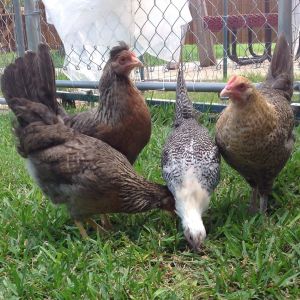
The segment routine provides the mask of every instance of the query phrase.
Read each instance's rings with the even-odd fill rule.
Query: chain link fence
[[[146,1],[147,0],[125,1],[130,7],[120,7],[114,11],[115,1],[111,1],[112,13],[103,20],[103,27],[98,29],[104,37],[101,45],[91,44],[84,44],[92,40],[88,33],[82,43],[67,44],[59,33],[61,26],[57,28],[47,18],[45,7],[42,1],[34,0],[34,12],[26,12],[26,0],[19,1],[25,49],[30,43],[30,37],[26,35],[27,18],[37,13],[39,20],[40,40],[46,43],[50,46],[55,66],[58,72],[58,79],[69,79],[64,73],[81,71],[86,72],[95,72],[98,77],[105,64],[110,47],[115,46],[105,32],[109,27],[112,32],[133,30],[129,40],[144,63],[144,68],[136,72],[135,76],[136,82],[146,82],[150,81],[171,82],[176,80],[177,70],[180,54],[184,63],[185,76],[188,81],[197,82],[220,82],[232,74],[243,74],[251,77],[253,81],[261,81],[267,70],[277,36],[278,28],[278,0],[192,0],[182,1],[178,6],[178,0]],[[14,10],[13,1],[0,1],[1,23],[0,61],[1,70],[17,57],[16,28],[16,14]],[[299,70],[300,54],[299,42],[300,12],[300,4],[298,0],[292,0],[292,21],[293,41],[295,56],[295,79],[300,78]],[[131,16],[130,23],[124,23],[125,9]],[[99,1],[98,6],[108,1]],[[184,45],[181,49],[180,39]],[[180,23],[180,34],[177,28]],[[107,20],[114,20],[110,24]],[[187,17],[187,9],[190,17]]]
[[[0,34],[1,38],[0,43],[0,62],[1,70],[10,63],[16,59],[17,55],[15,51],[16,50],[16,46],[14,30],[14,11],[13,6],[11,1],[0,1]]]
[[[178,18],[183,18],[175,0],[169,0],[163,7],[154,2],[154,6],[145,8],[142,1],[137,1],[138,4],[134,11],[134,15],[138,15],[138,23],[133,24],[136,28],[134,39],[134,43],[136,50],[142,57],[145,67],[136,80],[155,81],[174,81],[176,77],[176,70],[179,58],[175,54],[180,48],[180,39],[183,38],[183,46],[181,54],[184,62],[185,74],[186,79],[192,81],[219,81],[234,73],[252,74],[257,75],[257,81],[264,74],[267,68],[277,36],[278,24],[278,5],[276,0],[257,0],[253,1],[233,0],[226,1],[222,0],[215,1],[209,0],[191,0],[184,2],[189,10],[191,18],[181,30],[183,37],[171,35]],[[78,47],[71,46],[65,54],[65,70],[71,69],[80,70],[90,70],[94,65],[99,71],[103,68],[110,45],[106,45],[107,49],[100,49],[96,46],[83,44]],[[169,27],[170,35],[160,36],[159,30],[161,25]],[[168,42],[170,38],[177,39],[177,47],[168,50]],[[167,15],[171,7],[173,11],[178,9],[173,18]],[[160,53],[169,51],[169,59],[164,59]],[[161,20],[152,21],[155,15],[161,16]],[[43,35],[49,42],[49,35],[44,30]],[[143,53],[139,49],[138,44],[143,44]],[[107,30],[105,22],[100,31]],[[60,47],[61,41],[55,47]],[[121,21],[122,15],[117,16]],[[41,24],[46,22],[44,17]],[[57,37],[51,40],[58,41]]]

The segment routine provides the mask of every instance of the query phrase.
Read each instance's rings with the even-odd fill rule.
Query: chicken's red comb
[[[226,85],[226,88],[229,89],[233,86],[232,85],[237,78],[236,74],[235,76],[234,74],[229,80]]]
[[[231,84],[236,80],[237,76],[238,75],[233,75],[229,80],[227,83],[227,84]]]

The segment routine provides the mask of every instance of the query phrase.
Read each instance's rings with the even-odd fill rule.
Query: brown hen
[[[124,42],[120,42],[119,46],[113,47],[110,53],[110,58],[104,68],[102,76],[99,83],[99,89],[100,95],[98,108],[97,108],[71,116],[64,117],[65,123],[80,132],[93,137],[103,140],[126,156],[130,163],[134,163],[138,155],[148,142],[151,134],[151,118],[149,110],[141,93],[137,90],[129,76],[131,72],[134,68],[142,66],[140,61]]]
[[[230,97],[230,102],[228,106],[222,113],[216,124],[216,142],[226,162],[240,173],[246,180],[252,188],[252,195],[249,209],[253,212],[259,211],[264,212],[267,208],[268,196],[271,192],[274,180],[286,163],[292,151],[294,143],[294,137],[292,133],[294,122],[293,112],[290,103],[293,91],[293,62],[290,48],[283,34],[279,36],[265,82],[256,88],[248,79],[240,76],[233,76],[222,91],[220,95]]]
[[[104,141],[125,155],[132,165],[138,155],[150,139],[151,131],[151,118],[149,110],[141,93],[137,90],[129,76],[131,72],[134,68],[142,66],[140,61],[124,42],[120,42],[118,46],[112,48],[110,52],[110,57],[104,68],[102,76],[99,83],[99,90],[100,94],[98,107],[87,111],[78,113],[70,116],[59,106],[56,100],[56,93],[55,82],[48,80],[46,84],[52,86],[47,86],[48,97],[43,97],[43,95],[38,95],[31,82],[37,84],[40,79],[39,76],[29,79],[27,74],[41,74],[44,72],[53,75],[54,71],[48,47],[42,44],[40,46],[37,53],[28,51],[23,58],[15,63],[21,66],[20,73],[15,75],[13,82],[5,83],[9,86],[15,86],[11,88],[2,87],[3,92],[6,99],[10,99],[14,97],[23,97],[33,101],[43,103],[56,113],[60,114],[64,120],[65,124],[86,135],[91,136]]]
[[[96,214],[124,212],[129,213],[142,212],[157,208],[174,211],[174,199],[167,187],[147,181],[136,173],[126,157],[105,142],[83,134],[65,125],[63,119],[52,110],[52,105],[47,106],[42,103],[49,104],[55,90],[55,79],[53,70],[46,71],[51,63],[51,59],[44,44],[39,49],[39,55],[34,57],[33,68],[26,68],[26,57],[17,59],[15,63],[7,67],[1,79],[2,88],[7,96],[13,94],[15,87],[21,96],[6,99],[9,106],[17,117],[17,123],[15,127],[15,134],[19,143],[18,152],[27,160],[30,173],[44,193],[48,195],[53,202],[66,204],[71,215],[84,237],[88,236],[82,225],[82,221],[86,221],[96,228],[103,229],[90,218]],[[26,100],[23,95],[31,95],[24,89],[28,86],[31,90],[34,98]]]

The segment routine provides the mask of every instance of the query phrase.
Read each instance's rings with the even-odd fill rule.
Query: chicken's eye
[[[120,57],[119,63],[121,64],[125,64],[126,60],[125,56],[124,58],[123,56],[121,59]]]
[[[238,85],[238,87],[240,90],[244,90],[246,87],[247,86],[243,83],[242,83]]]

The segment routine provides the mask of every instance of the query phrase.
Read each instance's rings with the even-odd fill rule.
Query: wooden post
[[[198,48],[200,66],[203,67],[211,66],[216,64],[216,60],[212,40],[209,31],[204,29],[203,22],[203,17],[207,15],[207,9],[205,0],[189,0],[189,7],[193,22],[193,33],[196,37]]]

